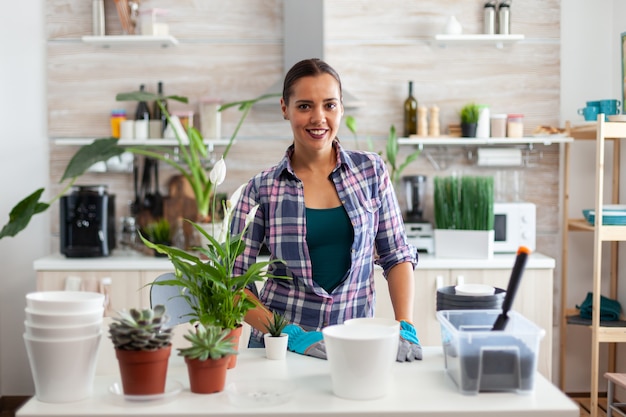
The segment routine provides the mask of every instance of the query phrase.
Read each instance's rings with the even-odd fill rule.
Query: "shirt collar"
[[[338,140],[334,140],[332,144],[336,151],[337,157],[336,165],[332,172],[336,171],[343,165],[345,165],[354,172],[358,171],[356,166],[350,158],[347,153],[341,145]],[[278,177],[284,174],[295,178],[296,177],[293,169],[291,165],[291,158],[295,149],[292,143],[287,149],[283,158],[278,165],[276,170]]]

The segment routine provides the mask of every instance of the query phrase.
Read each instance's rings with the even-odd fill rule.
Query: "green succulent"
[[[277,312],[273,312],[273,316],[271,321],[265,325],[266,330],[270,335],[274,337],[278,337],[281,335],[283,330],[288,323],[287,319],[281,314]]]
[[[172,328],[166,327],[169,318],[163,305],[158,305],[151,309],[142,309],[144,310],[131,309],[129,312],[125,311],[119,311],[119,317],[114,317],[112,322],[109,327],[109,337],[113,341],[115,349],[137,351],[153,351],[167,346],[171,344],[172,332]]]
[[[210,358],[215,360],[230,355],[235,355],[239,353],[235,349],[235,344],[230,336],[231,329],[223,329],[216,326],[205,326],[201,323],[196,323],[195,330],[191,330],[188,334],[184,335],[185,339],[191,342],[191,346],[186,348],[179,348],[179,355],[191,359],[197,359],[204,361]]]

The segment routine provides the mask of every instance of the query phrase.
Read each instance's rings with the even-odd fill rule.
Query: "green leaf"
[[[274,97],[279,97],[282,95],[278,93],[272,93],[268,94],[264,94],[253,99],[233,102],[227,103],[219,107],[217,111],[221,112],[229,108],[238,106],[240,110],[244,110],[246,107],[250,107],[256,103],[263,100]]]
[[[62,182],[68,179],[80,176],[90,167],[97,162],[106,161],[112,157],[118,156],[125,152],[124,148],[118,146],[118,139],[114,138],[106,138],[102,139],[98,139],[88,145],[81,147],[75,155],[71,159],[60,181]]]
[[[160,95],[154,93],[143,91],[134,91],[132,92],[123,93],[119,93],[115,96],[117,101],[143,101],[168,100],[173,100],[185,103],[188,103],[188,98],[184,97],[173,95],[161,97]]]
[[[0,232],[0,239],[8,236],[12,237],[16,235],[28,225],[33,215],[40,213],[48,209],[49,203],[39,202],[39,200],[45,188],[40,188],[19,202],[11,211],[9,215],[9,222],[4,226]]]
[[[346,127],[348,128],[353,135],[356,135],[357,128],[356,127],[356,120],[353,116],[349,115],[348,115],[345,120]]]

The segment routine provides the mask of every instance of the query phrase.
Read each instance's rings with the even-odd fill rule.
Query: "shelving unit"
[[[450,45],[466,45],[470,44],[477,45],[493,45],[500,49],[506,44],[512,44],[524,40],[525,36],[522,34],[513,34],[507,35],[495,34],[491,35],[487,34],[464,34],[458,35],[438,34],[433,37],[432,43],[442,47]]]
[[[156,146],[174,147],[179,146],[177,139],[145,139],[141,140],[137,139],[129,140],[121,139],[117,142],[121,146]],[[57,145],[68,146],[80,146],[87,145],[93,142],[97,138],[54,138],[53,142]],[[216,140],[204,140],[204,143],[210,146],[227,146],[229,142],[229,139],[218,139]]]
[[[575,139],[587,139],[596,140],[595,195],[595,221],[593,226],[583,219],[570,219],[568,210],[569,198],[570,143],[565,143],[564,162],[564,195],[563,208],[565,228],[563,232],[561,293],[560,364],[560,389],[564,390],[566,364],[565,355],[567,344],[566,335],[569,316],[579,314],[577,310],[567,308],[567,289],[568,277],[567,264],[569,231],[594,231],[593,278],[592,286],[593,300],[591,327],[591,382],[590,391],[591,401],[590,408],[592,417],[597,417],[599,380],[599,343],[609,343],[609,372],[614,372],[616,364],[616,343],[626,342],[626,327],[612,327],[600,326],[600,301],[602,278],[601,274],[602,258],[602,242],[610,242],[610,257],[609,298],[616,299],[618,283],[618,262],[617,253],[619,241],[626,241],[626,226],[611,226],[602,224],[603,207],[605,144],[607,140],[613,141],[612,197],[610,203],[619,204],[619,182],[620,170],[619,163],[621,138],[626,138],[626,122],[604,122],[604,115],[599,115],[597,123],[585,125],[571,130],[571,136]]]
[[[477,138],[453,137],[446,136],[432,137],[408,137],[398,138],[398,145],[414,145],[422,149],[426,146],[467,146],[490,145],[522,145],[537,144],[550,145],[556,143],[565,143],[572,142],[573,138],[566,135],[553,135],[549,136],[538,136],[517,138],[501,137]]]
[[[81,38],[82,42],[106,48],[114,46],[159,46],[164,48],[178,45],[178,40],[174,37],[170,35],[164,36],[127,35],[111,35],[107,36],[84,36]]]

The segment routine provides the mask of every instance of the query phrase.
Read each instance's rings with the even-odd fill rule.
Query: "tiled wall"
[[[375,151],[384,149],[384,140],[391,124],[402,125],[402,103],[407,93],[407,81],[412,79],[419,103],[441,107],[441,128],[458,121],[458,111],[469,100],[489,105],[494,113],[524,113],[526,135],[530,135],[535,125],[558,125],[560,77],[560,2],[556,0],[530,0],[512,4],[511,32],[525,34],[525,41],[499,49],[494,46],[476,45],[440,47],[429,42],[434,34],[439,33],[450,15],[455,15],[464,27],[464,33],[481,33],[483,0],[388,0],[326,0],[325,5],[325,59],[341,73],[344,88],[367,104],[362,108],[345,110],[357,119],[361,149],[365,148],[366,138],[373,139]],[[196,110],[200,96],[218,97],[226,102],[256,97],[282,77],[282,2],[278,0],[178,0],[143,0],[143,6],[170,9],[166,21],[181,44],[171,48],[116,46],[107,49],[82,43],[80,37],[91,34],[91,2],[80,0],[48,0],[47,5],[48,59],[48,129],[50,138],[69,137],[97,137],[109,135],[108,111],[121,106],[132,112],[134,104],[115,102],[115,93],[136,90],[142,82],[153,92],[159,79],[164,82],[166,93],[189,97],[191,110]],[[227,159],[228,175],[222,191],[228,192],[263,168],[278,161],[290,141],[288,124],[282,120],[277,103],[254,107]],[[533,165],[516,171],[524,183],[522,199],[538,204],[538,251],[558,257],[559,147],[538,145],[528,154]],[[441,167],[437,171],[424,154],[404,172],[428,175],[430,187],[434,175],[449,175],[452,171],[511,176],[511,170],[477,170],[469,157],[476,156],[473,148],[426,148]],[[107,183],[117,197],[118,215],[126,214],[125,203],[133,197],[131,174],[86,174],[81,183]],[[51,191],[61,191],[58,179],[76,148],[51,144]],[[113,0],[106,0],[108,35],[121,34]],[[235,109],[223,113],[223,135],[230,135],[240,114]],[[345,127],[339,133],[345,146],[354,147],[355,142]],[[167,194],[167,182],[172,172],[163,171],[161,192]],[[52,234],[58,233],[58,225],[52,221]],[[432,204],[427,200],[427,217]],[[172,102],[171,109],[183,107]],[[402,149],[403,156],[412,149]]]

